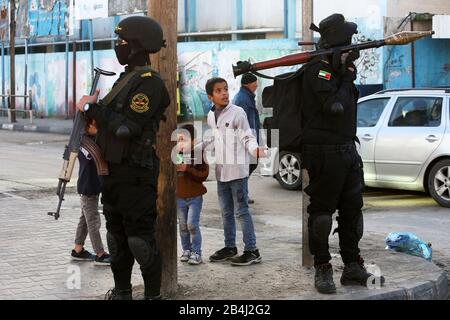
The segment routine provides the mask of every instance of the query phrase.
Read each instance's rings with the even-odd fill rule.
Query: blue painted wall
[[[450,86],[450,40],[446,39],[434,39],[428,38],[415,42],[415,71],[416,87]],[[411,44],[404,46],[400,46],[386,47],[384,56],[386,57],[384,65],[384,85],[386,89],[395,88],[407,88],[412,87],[412,74],[413,70],[412,66],[411,49]]]

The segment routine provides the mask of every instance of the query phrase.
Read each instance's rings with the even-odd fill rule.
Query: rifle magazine
[[[100,176],[104,176],[109,175],[109,169],[108,164],[104,159],[101,153],[101,151],[98,145],[91,139],[88,136],[84,135],[83,136],[81,140],[81,146],[87,150],[89,152],[93,159],[96,165],[97,170],[97,174]]]

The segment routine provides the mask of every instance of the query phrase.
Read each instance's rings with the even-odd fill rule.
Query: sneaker
[[[94,261],[95,259],[95,255],[92,254],[88,251],[83,248],[83,250],[82,251],[78,253],[74,250],[72,250],[71,255],[72,260],[81,261]]]
[[[316,272],[315,273],[315,287],[319,293],[327,294],[331,294],[336,293],[336,289],[335,284],[333,280],[333,271],[332,266],[329,262],[324,264],[316,265],[315,268]]]
[[[97,265],[104,265],[109,266],[111,263],[111,257],[108,253],[104,252],[102,256],[95,256],[95,260],[94,264]]]
[[[189,258],[190,258],[191,254],[190,250],[184,250],[182,255],[181,256],[180,261],[183,262],[188,262]]]
[[[238,266],[246,266],[255,263],[260,263],[262,260],[258,250],[253,250],[255,251],[244,251],[244,252],[241,256],[231,259],[231,265]]]
[[[345,265],[340,281],[342,285],[346,286],[347,285],[356,285],[367,286],[370,280],[373,286],[377,283],[384,286],[385,280],[384,276],[377,277],[367,271],[364,265],[364,260],[360,256],[358,261],[349,263]]]
[[[188,262],[188,264],[194,265],[198,265],[202,263],[202,259],[200,254],[193,252],[192,252]]]
[[[110,289],[105,295],[104,300],[132,300],[132,290],[130,289],[123,290],[112,288],[114,289]]]
[[[236,256],[237,254],[237,248],[235,247],[225,247],[217,251],[212,255],[208,259],[212,262],[220,262],[225,261]]]

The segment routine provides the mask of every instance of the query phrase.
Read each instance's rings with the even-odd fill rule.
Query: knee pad
[[[362,238],[364,230],[363,216],[361,212],[359,211],[354,214],[353,217],[343,218],[345,217],[339,217],[337,218],[338,224],[338,230],[343,232],[345,234],[350,234],[355,237],[356,237],[358,241]]]
[[[330,234],[332,227],[332,217],[329,215],[320,215],[312,219],[310,226],[310,233],[313,240],[321,244],[325,244],[328,243],[328,238]]]
[[[131,251],[134,257],[139,264],[143,268],[152,264],[156,253],[155,249],[157,248],[153,245],[147,240],[143,238],[137,236],[133,236],[128,238],[128,244]]]

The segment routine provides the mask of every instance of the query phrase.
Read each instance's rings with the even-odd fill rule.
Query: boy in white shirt
[[[217,251],[210,257],[210,261],[214,262],[230,260],[232,265],[242,266],[261,262],[261,257],[256,245],[256,238],[252,218],[248,206],[249,153],[256,158],[265,156],[264,148],[258,146],[257,141],[250,128],[245,111],[240,107],[230,104],[227,81],[221,78],[213,78],[208,80],[205,87],[209,100],[214,104],[208,115],[208,125],[214,132],[214,145],[216,161],[216,177],[218,185],[218,197],[222,213],[225,242],[225,247]],[[243,255],[237,256],[235,214],[241,224],[243,234],[244,250]]]

